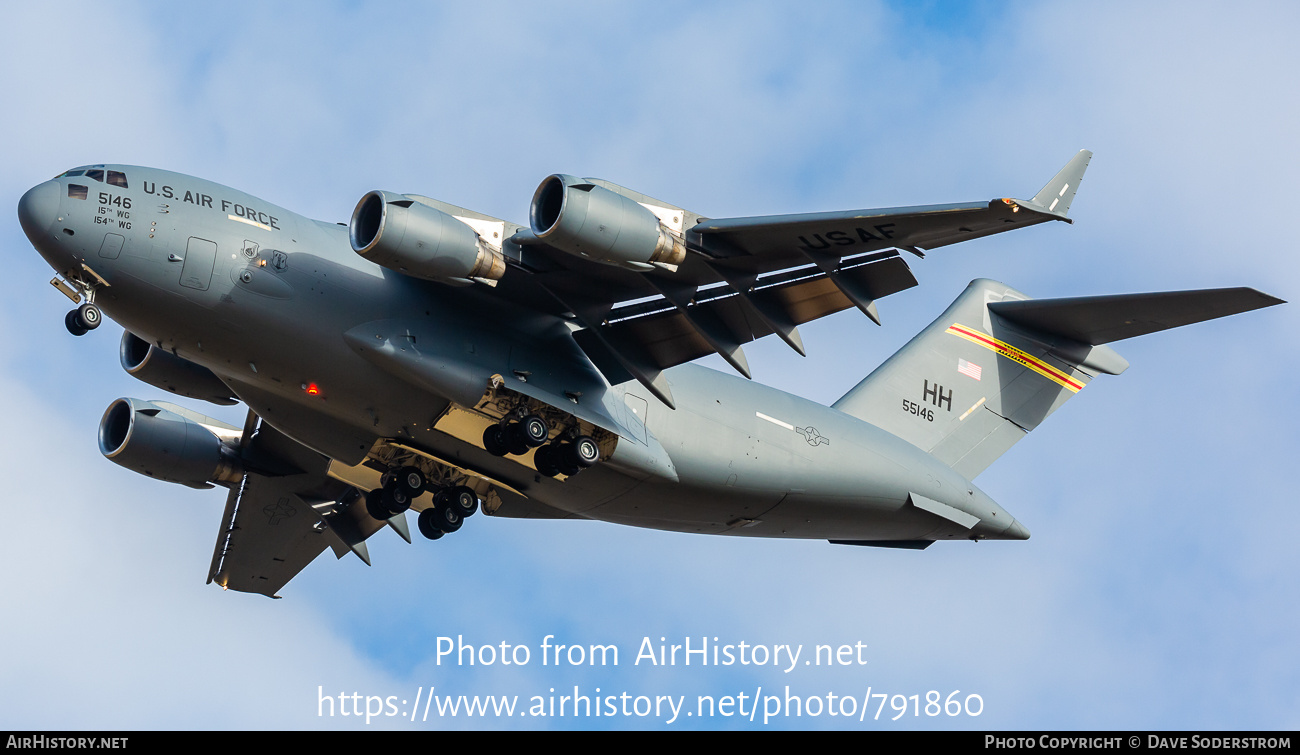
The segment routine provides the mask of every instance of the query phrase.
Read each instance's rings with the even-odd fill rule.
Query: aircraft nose
[[[57,182],[47,181],[28,190],[21,198],[18,205],[18,214],[21,226],[34,243],[38,237],[43,236],[55,220],[59,210],[61,187]]]

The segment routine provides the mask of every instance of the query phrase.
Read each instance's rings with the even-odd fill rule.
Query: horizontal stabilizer
[[[1250,288],[1223,289],[997,302],[989,304],[988,309],[1009,321],[1037,331],[1063,336],[1094,346],[1284,303],[1279,299]]]

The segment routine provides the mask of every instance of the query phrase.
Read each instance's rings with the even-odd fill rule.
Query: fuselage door
[[[217,244],[211,241],[194,237],[189,237],[186,253],[180,279],[180,285],[198,290],[205,290],[209,288],[216,258]]]
[[[630,426],[637,434],[636,438],[642,442],[646,443],[646,430],[645,425],[648,408],[648,403],[646,399],[632,394],[625,394],[624,400],[629,410],[628,418]]]
[[[98,256],[109,259],[117,259],[123,247],[125,240],[123,236],[115,233],[107,233],[101,245]]]

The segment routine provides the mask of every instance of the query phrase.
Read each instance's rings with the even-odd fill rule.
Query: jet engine
[[[684,241],[665,227],[653,212],[633,199],[587,181],[563,174],[555,174],[545,179],[536,190],[530,209],[530,223],[533,233],[552,247],[600,262],[647,270],[653,262],[677,266],[684,260],[686,251]]]
[[[244,474],[238,451],[239,432],[228,430],[212,420],[210,424],[197,421],[198,415],[184,416],[157,403],[122,397],[111,404],[102,418],[99,429],[99,448],[106,458],[132,471],[162,480],[201,489],[211,487],[213,483],[229,486],[238,484]]]
[[[360,255],[382,266],[414,277],[442,282],[467,283],[474,278],[499,280],[505,272],[505,260],[501,250],[484,243],[469,225],[448,214],[406,196],[383,191],[371,191],[359,201],[349,224],[351,247]]]
[[[127,373],[149,384],[178,395],[207,401],[221,405],[235,405],[237,401],[232,392],[216,375],[206,368],[177,356],[143,340],[129,331],[125,331],[120,346],[120,362]]]

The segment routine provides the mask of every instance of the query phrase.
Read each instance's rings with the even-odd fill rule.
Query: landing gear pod
[[[150,402],[137,399],[123,398],[113,402],[104,414],[99,427],[99,448],[106,458],[128,469],[147,476],[196,488],[209,488],[214,483],[228,486],[240,483],[244,471],[235,446],[226,443],[207,426]]]
[[[533,233],[550,246],[600,262],[647,270],[654,264],[679,265],[684,261],[686,252],[684,241],[665,227],[653,212],[634,200],[598,185],[568,175],[556,174],[545,179],[536,190],[530,210],[530,222]]]
[[[469,225],[446,213],[405,196],[383,191],[371,191],[359,201],[349,224],[351,246],[358,254],[382,266],[414,277],[435,281],[467,284],[473,279],[500,280],[506,270],[502,251],[485,243]]]

